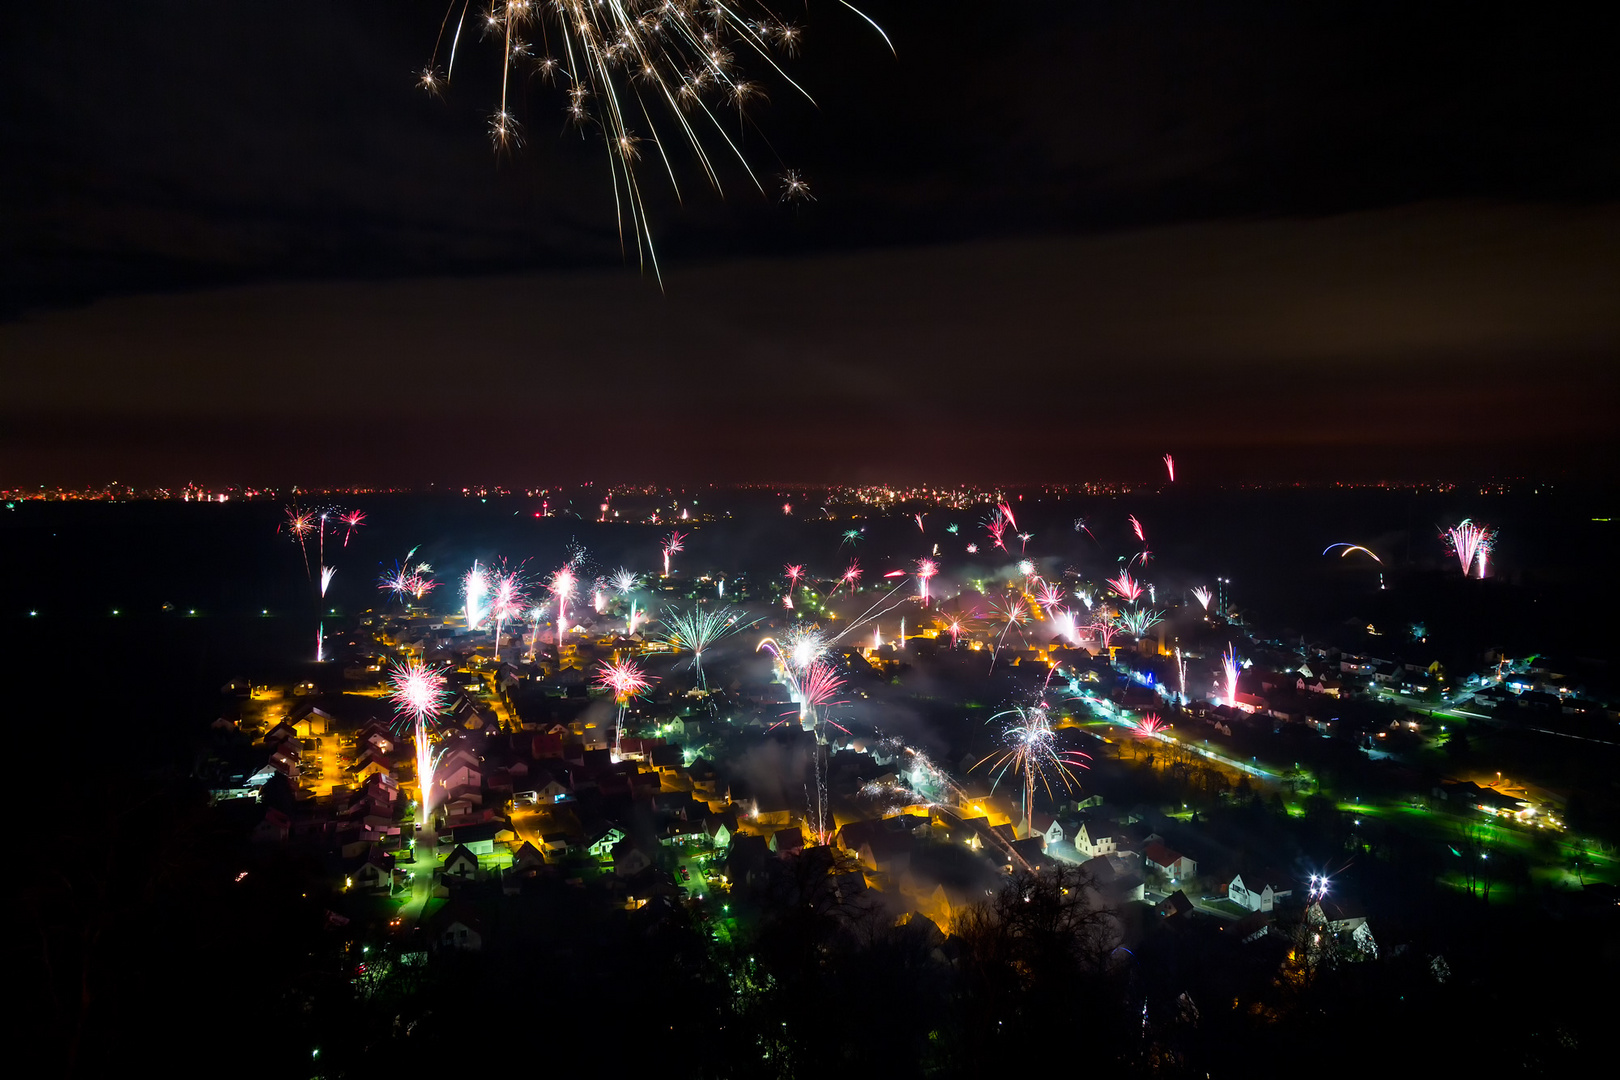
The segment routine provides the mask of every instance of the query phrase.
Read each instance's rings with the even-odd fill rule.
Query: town
[[[502,576],[473,566],[455,600],[410,587],[408,559],[378,603],[327,632],[321,662],[297,683],[229,682],[199,775],[240,844],[239,889],[263,878],[293,880],[351,994],[397,1001],[400,985],[481,955],[530,948],[559,911],[589,910],[625,935],[683,930],[731,967],[735,1007],[788,977],[739,960],[794,908],[815,912],[812,946],[825,958],[902,935],[925,968],[962,974],[987,923],[1007,922],[1009,897],[1051,903],[1079,976],[1127,981],[1123,1004],[1145,1016],[1142,1052],[1186,1064],[1199,1058],[1182,1045],[1215,1008],[1272,1018],[1300,1009],[1314,986],[1396,970],[1435,988],[1467,964],[1433,923],[1528,911],[1612,925],[1617,900],[1613,818],[1602,783],[1568,762],[1569,743],[1612,754],[1617,711],[1608,687],[1585,685],[1541,657],[1483,653],[1468,671],[1441,662],[1424,625],[1344,627],[1342,640],[1284,638],[1217,591],[1158,592],[1151,611],[1130,573],[1104,581],[1053,575],[1010,555],[999,579],[964,581],[911,568],[878,580],[722,571],[672,559],[666,542],[664,570],[628,580],[563,568],[505,614],[483,596]],[[780,1073],[825,1060],[804,1033],[761,1051]],[[408,723],[407,673],[437,679],[422,725]],[[1162,986],[1133,973],[1154,957]],[[1186,973],[1219,957],[1220,977]]]

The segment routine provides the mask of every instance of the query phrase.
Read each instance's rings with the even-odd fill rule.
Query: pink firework
[[[1118,626],[1110,620],[1100,618],[1093,621],[1089,627],[1104,651],[1111,651],[1113,638],[1118,632]]]
[[[495,647],[493,658],[498,661],[502,627],[506,620],[521,620],[528,605],[528,597],[524,591],[522,581],[516,572],[502,574],[495,579],[491,587],[489,615],[495,619]]]
[[[937,563],[931,559],[925,558],[918,561],[916,574],[918,579],[918,586],[921,602],[925,607],[929,602],[929,582],[931,578],[937,575],[939,571]]]
[[[829,598],[837,592],[838,588],[847,584],[852,595],[862,572],[856,559],[843,574],[828,595]]]
[[[596,684],[602,688],[611,690],[621,704],[629,699],[642,693],[650,686],[650,681],[641,668],[632,661],[626,660],[617,660],[611,663],[604,661],[599,662],[600,671],[597,676]]]
[[[665,578],[671,574],[671,559],[674,554],[684,551],[684,543],[685,535],[677,531],[672,531],[663,543],[662,550]]]
[[[382,590],[393,593],[396,598],[403,599],[404,594],[410,590],[410,583],[411,575],[405,567],[397,566],[393,571],[385,572],[379,580],[378,587]]]
[[[1141,718],[1134,727],[1133,735],[1140,739],[1157,738],[1162,737],[1164,729],[1163,722],[1157,714],[1149,713]]]
[[[1142,586],[1130,574],[1128,570],[1122,570],[1117,578],[1108,579],[1107,582],[1117,595],[1128,601],[1133,602],[1137,601],[1142,594]]]
[[[443,669],[427,666],[418,661],[405,663],[395,663],[388,674],[389,681],[393,688],[390,697],[400,715],[416,722],[431,720],[442,710],[448,678]]]
[[[924,515],[920,513],[915,515],[915,520],[918,526],[920,532],[924,530]]]
[[[548,587],[556,600],[558,608],[556,623],[556,639],[559,657],[565,640],[567,621],[567,603],[575,595],[577,580],[572,569],[565,565],[554,574]],[[666,548],[666,561],[668,553]]]
[[[438,583],[430,577],[431,572],[418,568],[409,575],[407,587],[415,599],[419,601],[428,593],[437,587]]]
[[[419,801],[419,824],[427,826],[435,761],[429,736],[429,726],[442,710],[445,697],[446,676],[443,670],[413,661],[407,664],[395,664],[389,675],[394,690],[390,696],[402,718],[408,718],[413,729]]]
[[[1477,525],[1468,518],[1449,529],[1443,534],[1457,559],[1466,578],[1477,562],[1481,579],[1486,573],[1489,553],[1494,544],[1496,534],[1495,530],[1485,525]]]
[[[1042,609],[1052,609],[1061,603],[1065,594],[1060,587],[1043,579],[1038,579],[1039,585],[1034,595],[1035,600]]]
[[[1143,526],[1139,520],[1133,515],[1129,515],[1129,520],[1137,539],[1145,544],[1145,531]]]
[[[993,546],[1007,551],[1004,540],[1004,536],[1008,526],[1006,521],[998,516],[985,524],[993,542]]]
[[[352,510],[340,516],[338,520],[347,527],[343,545],[345,548],[355,529],[360,527],[364,523],[366,516],[364,512],[357,510]]]
[[[810,716],[814,720],[814,711],[837,703],[834,698],[844,685],[844,680],[830,664],[819,660],[811,663],[798,681],[802,705],[810,711]]]
[[[1173,456],[1167,452],[1163,457],[1163,461],[1167,471],[1169,481],[1173,483],[1175,479],[1175,464]]]
[[[1226,704],[1230,707],[1236,706],[1238,679],[1241,669],[1241,665],[1230,642],[1222,658],[1222,670],[1226,688]]]
[[[784,566],[784,570],[789,579],[790,587],[790,592],[796,590],[798,581],[803,574],[805,569],[803,564],[789,564]]]
[[[1009,524],[1016,529],[1017,524],[1010,506],[1007,502],[1003,501],[998,508],[999,513],[1005,520]]]

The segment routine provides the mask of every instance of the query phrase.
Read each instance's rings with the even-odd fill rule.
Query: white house
[[[1030,835],[1038,835],[1042,837],[1046,848],[1050,848],[1063,842],[1065,834],[1062,826],[1055,817],[1037,811],[1032,814],[1033,831]]]
[[[1272,912],[1276,901],[1293,895],[1291,887],[1280,884],[1281,879],[1261,873],[1252,877],[1250,882],[1245,882],[1241,874],[1235,874],[1227,886],[1227,898],[1250,911]]]

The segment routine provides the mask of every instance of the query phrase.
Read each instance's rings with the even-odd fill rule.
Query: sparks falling
[[[1024,781],[1025,837],[1032,835],[1033,795],[1038,780],[1051,797],[1054,779],[1067,791],[1072,791],[1080,783],[1074,771],[1089,768],[1089,756],[1081,752],[1059,748],[1048,710],[1044,706],[1016,707],[989,718],[993,721],[1011,718],[1003,731],[1004,749],[993,752],[975,764],[974,769],[987,766],[993,777],[992,786],[996,786],[1009,773],[1021,773]]]
[[[412,727],[419,794],[419,825],[425,828],[428,824],[435,762],[430,739],[430,727],[444,708],[447,678],[444,670],[412,661],[408,663],[395,663],[389,673],[389,680],[393,687],[390,697],[400,718]]]
[[[742,75],[738,55],[757,61],[808,101],[809,93],[786,74],[776,58],[794,54],[802,32],[762,4],[746,0],[700,6],[683,0],[503,0],[497,0],[472,19],[502,45],[500,104],[488,122],[496,152],[508,152],[522,145],[522,130],[508,100],[530,75],[561,85],[567,121],[578,128],[598,127],[603,138],[623,243],[626,224],[639,256],[656,270],[657,262],[643,200],[640,164],[644,144],[652,148],[678,197],[682,191],[670,155],[676,141],[688,147],[709,185],[722,191],[719,163],[714,156],[722,143],[762,194],[766,189],[740,148],[743,133],[753,124],[746,110],[766,97],[762,86]],[[469,0],[451,1],[430,61],[418,77],[421,87],[439,95],[451,80],[469,10]],[[808,187],[790,170],[787,197],[808,198]],[[542,50],[555,43],[561,55],[536,54],[529,38],[537,32]],[[885,37],[877,24],[844,0],[839,1]]]

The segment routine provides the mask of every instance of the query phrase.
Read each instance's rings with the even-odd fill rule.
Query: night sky
[[[753,63],[768,95],[741,142],[767,190],[730,167],[722,199],[677,152],[683,203],[650,164],[642,173],[663,270],[662,283],[622,254],[600,134],[565,126],[561,91],[526,76],[515,97],[527,144],[509,159],[493,155],[484,128],[497,94],[499,45],[464,41],[454,84],[440,100],[416,88],[445,8],[380,0],[119,4],[25,5],[0,40],[0,364],[0,486],[96,482],[405,483],[911,478],[1021,481],[1150,476],[1166,449],[1202,479],[1589,473],[1615,450],[1620,324],[1620,88],[1606,27],[1545,10],[1366,3],[864,2],[897,49],[832,0],[776,5],[805,29],[801,55],[785,65],[817,105]],[[777,178],[793,168],[811,184],[815,202],[782,202]]]

